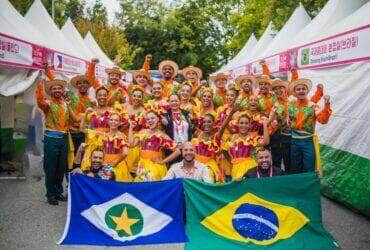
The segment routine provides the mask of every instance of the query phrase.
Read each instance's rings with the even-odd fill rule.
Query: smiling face
[[[206,107],[210,107],[212,103],[213,99],[213,95],[209,92],[204,92],[201,97],[203,106]]]
[[[203,121],[202,128],[203,126],[203,131],[207,133],[213,131],[215,120],[215,118],[211,115],[205,115]]]
[[[183,160],[189,163],[193,162],[195,158],[195,148],[193,144],[189,142],[184,142],[182,146],[182,154]]]
[[[275,94],[278,98],[284,98],[286,95],[286,88],[283,86],[278,86],[274,88],[273,89],[273,90]]]
[[[171,109],[175,110],[179,109],[180,105],[180,100],[178,95],[174,94],[172,94],[172,96],[171,94],[169,98],[168,102],[169,100],[169,104],[171,108]]]
[[[241,82],[241,86],[244,92],[249,93],[250,93],[252,89],[251,86],[252,82],[248,79],[246,79]]]
[[[227,79],[225,78],[220,78],[222,79],[217,79],[215,82],[217,88],[221,89],[225,88],[227,81]]]
[[[187,72],[185,77],[192,82],[196,82],[198,78],[198,76],[196,72],[192,70],[191,70]]]
[[[239,133],[242,135],[246,135],[248,133],[250,126],[250,121],[248,117],[244,116],[243,116],[239,118],[238,121],[237,125]]]
[[[159,119],[157,115],[153,112],[148,112],[146,115],[146,121],[149,129],[153,130],[157,128]]]
[[[143,105],[143,92],[139,90],[134,90],[132,94],[131,93],[131,97],[132,105],[135,106],[139,106]]]
[[[96,94],[96,98],[99,106],[104,107],[102,106],[106,106],[107,102],[108,93],[107,90],[104,89],[100,89]]]
[[[237,95],[237,91],[233,90],[228,90],[227,93],[226,97],[227,103],[229,106],[234,105],[232,104],[236,101]]]
[[[108,80],[110,84],[115,85],[119,83],[120,79],[121,76],[118,74],[114,73],[110,73],[108,76]]]
[[[258,111],[259,103],[258,98],[255,96],[251,96],[249,99],[249,110],[253,112],[254,112]]]
[[[269,83],[267,82],[262,81],[260,82],[259,83],[259,88],[262,94],[266,94],[269,93]]]
[[[50,88],[50,93],[52,97],[56,99],[60,99],[61,98],[64,91],[64,87],[60,85],[55,85]]]
[[[91,154],[91,167],[93,167],[95,169],[100,168],[102,166],[104,159],[104,152],[101,150],[94,150]]]
[[[170,66],[169,65],[165,65],[165,67],[164,65],[162,69],[163,73],[163,77],[168,80],[171,79],[174,73],[174,69]]]
[[[303,84],[299,84],[294,87],[294,94],[297,98],[299,100],[305,100],[307,98],[308,90],[307,86]]]
[[[146,87],[148,83],[148,81],[147,77],[142,74],[139,74],[135,79],[138,85],[143,86],[141,87]]]
[[[89,82],[86,80],[80,80],[82,81],[78,81],[76,85],[77,85],[78,91],[82,94],[86,94],[88,90],[89,86]]]
[[[162,99],[163,93],[163,89],[161,84],[157,83],[156,82],[153,86],[152,91],[153,96],[157,99]]]
[[[121,119],[120,116],[121,115],[116,114],[112,114],[109,119],[109,125],[110,129],[117,130],[120,124]]]
[[[260,150],[257,156],[258,166],[262,168],[263,169],[268,169],[272,164],[272,160],[271,153],[267,150],[262,150],[261,152]]]
[[[180,94],[182,99],[188,101],[190,99],[191,93],[191,88],[190,86],[186,84],[187,85],[184,85],[182,86]]]

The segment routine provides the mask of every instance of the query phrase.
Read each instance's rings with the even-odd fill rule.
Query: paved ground
[[[28,173],[27,180],[22,181],[16,180],[0,180],[0,249],[61,249],[54,244],[59,238],[63,231],[65,221],[66,207],[65,203],[56,207],[50,206],[46,203],[43,195],[44,191],[43,180],[37,180]],[[322,202],[324,227],[336,238],[343,249],[370,249],[370,222],[366,218],[351,211],[323,197]],[[158,246],[137,247],[133,247],[129,249],[182,249],[183,245],[156,245]]]

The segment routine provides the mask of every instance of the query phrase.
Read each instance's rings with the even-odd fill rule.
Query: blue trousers
[[[291,140],[291,165],[288,174],[293,174],[307,172],[311,172],[315,171],[315,154],[313,140],[312,138],[299,139],[293,138]]]
[[[67,168],[68,144],[67,137],[66,135],[61,137],[55,137],[49,136],[45,134],[44,139],[44,164],[43,164],[45,175],[46,197],[49,199],[54,197],[63,193],[63,188],[62,184],[63,182],[63,178]]]

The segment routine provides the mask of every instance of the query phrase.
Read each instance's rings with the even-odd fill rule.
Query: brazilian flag
[[[339,247],[334,238],[324,229],[322,224],[319,180],[314,173],[280,176],[271,178],[249,179],[239,182],[233,182],[221,185],[209,184],[187,179],[183,181],[186,200],[186,214],[187,218],[186,231],[190,242],[186,244],[186,249],[218,249],[222,250],[233,249],[259,249],[263,248],[280,249],[335,249]]]

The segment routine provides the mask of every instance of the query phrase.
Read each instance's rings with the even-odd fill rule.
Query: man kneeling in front
[[[89,167],[83,171],[82,172],[81,168],[76,168],[72,170],[72,174],[78,173],[82,174],[82,173],[90,177],[93,177],[108,180],[115,180],[115,176],[114,174],[113,167],[112,167],[108,165],[107,166],[103,165],[104,157],[104,153],[103,149],[99,148],[95,148],[91,153],[90,162],[90,167]],[[78,150],[75,161],[77,161],[77,159],[82,159],[82,155],[86,144],[83,143]]]
[[[182,155],[183,161],[179,162],[172,165],[163,180],[173,179],[178,178],[185,178],[199,180],[206,182],[212,183],[213,181],[212,174],[208,167],[199,162],[195,160],[195,149],[194,145],[190,142],[186,142],[182,144]]]

